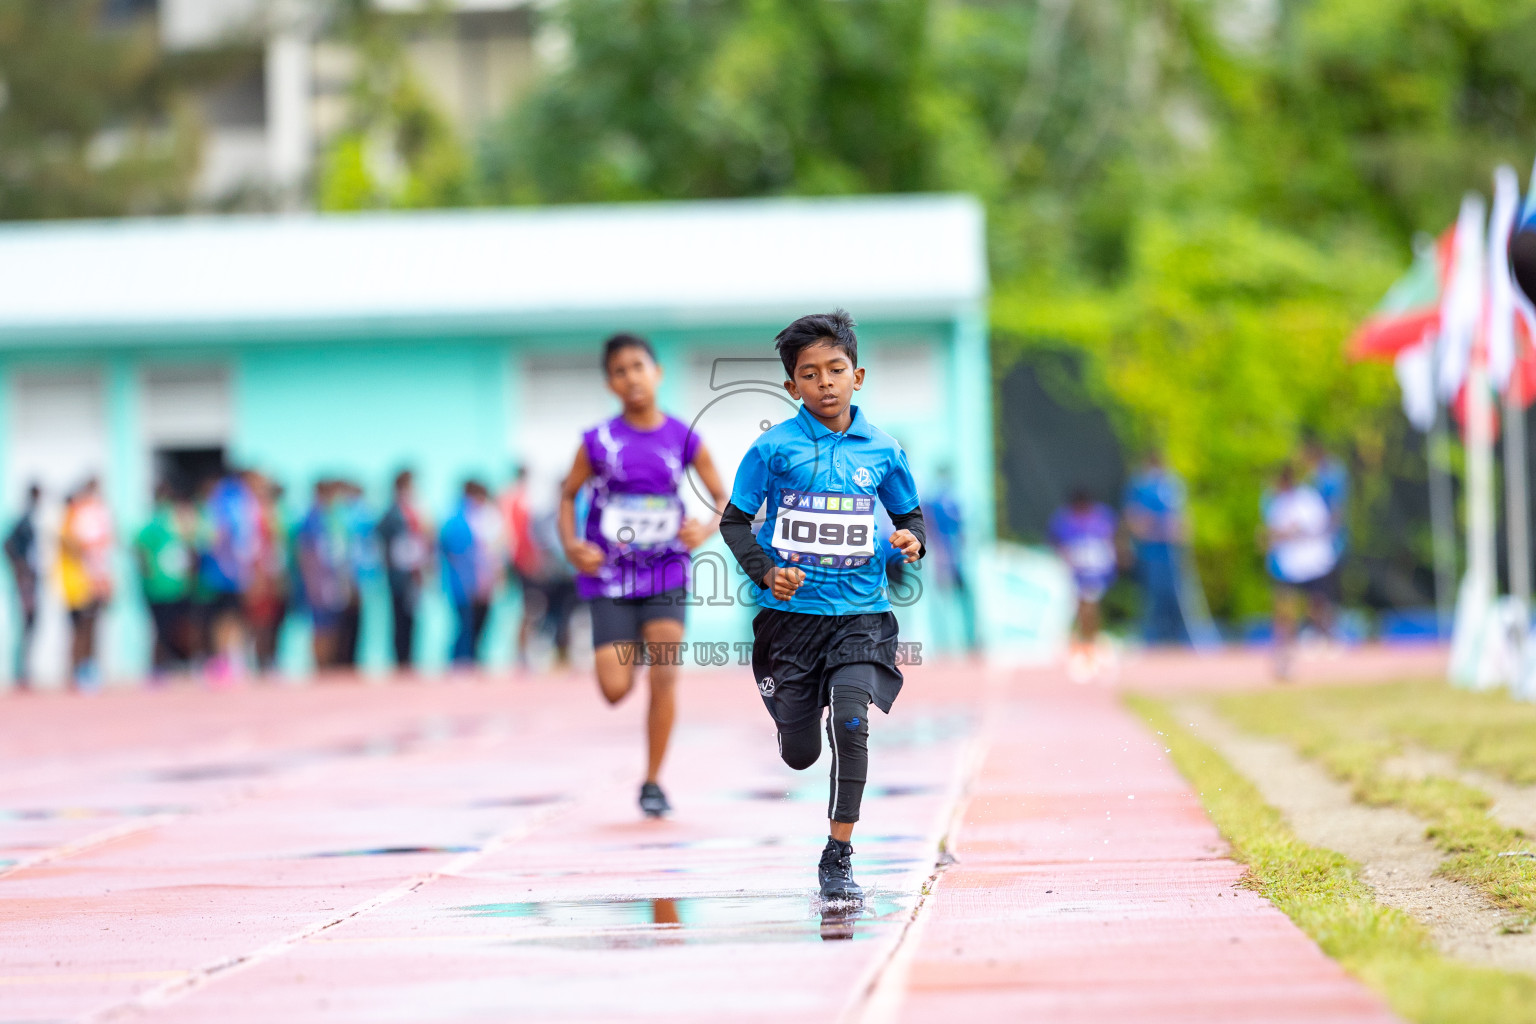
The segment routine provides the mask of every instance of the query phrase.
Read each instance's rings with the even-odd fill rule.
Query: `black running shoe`
[[[852,879],[851,858],[853,851],[851,844],[830,838],[822,853],[818,868],[821,899],[830,902],[863,903],[863,889]]]
[[[665,794],[658,784],[651,782],[646,782],[641,787],[639,797],[639,805],[644,814],[649,817],[658,818],[670,812],[671,807]]]

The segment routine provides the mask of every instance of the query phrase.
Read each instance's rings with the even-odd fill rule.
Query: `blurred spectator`
[[[351,560],[350,525],[340,504],[341,486],[339,481],[323,479],[315,484],[313,504],[296,534],[296,553],[305,599],[312,616],[314,658],[317,669],[326,670],[337,666],[343,616],[355,597],[356,582]]]
[[[1132,541],[1136,570],[1143,601],[1142,637],[1148,644],[1171,643],[1190,644],[1190,632],[1181,604],[1183,547],[1186,542],[1185,491],[1182,481],[1166,467],[1160,453],[1151,453],[1128,484],[1124,510],[1124,522]]]
[[[347,601],[341,612],[336,641],[336,664],[348,668],[356,668],[361,626],[363,577],[375,569],[374,538],[375,527],[361,488],[354,481],[336,481],[337,499],[333,507],[344,532],[346,548],[345,563],[350,577]]]
[[[964,571],[964,528],[962,507],[954,491],[951,471],[948,466],[940,466],[935,486],[924,504],[929,533],[928,542],[928,557],[940,585],[950,591],[961,613],[966,651],[976,650],[975,608]]]
[[[534,513],[528,492],[526,468],[520,467],[515,471],[513,483],[502,496],[501,505],[510,559],[510,574],[520,587],[522,608],[517,641],[517,661],[526,668],[533,638],[538,634],[549,636],[554,648],[554,668],[568,668],[571,618],[578,603],[573,569],[567,560],[559,538],[557,509],[552,507],[541,513]]]
[[[289,529],[282,507],[283,488],[259,473],[249,472],[244,478],[253,498],[254,526],[251,570],[244,603],[246,618],[250,628],[255,661],[259,672],[268,673],[276,668],[278,644],[289,601]]]
[[[561,670],[569,667],[571,620],[579,602],[573,568],[567,559],[559,536],[557,508],[551,508],[533,518],[530,537],[539,555],[535,591],[543,605],[543,613],[537,623],[539,630],[549,636],[554,648],[554,669]]]
[[[1336,596],[1333,591],[1337,558],[1330,513],[1325,501],[1313,486],[1297,481],[1294,468],[1288,464],[1281,471],[1273,488],[1261,500],[1269,571],[1276,582],[1274,609],[1274,641],[1276,676],[1289,679],[1293,649],[1303,606],[1307,618],[1326,634],[1332,634]]]
[[[245,605],[246,594],[251,583],[258,546],[258,514],[256,500],[244,474],[232,470],[212,485],[204,503],[202,536],[199,545],[199,589],[209,654],[205,668],[210,684],[217,686],[233,684],[243,673],[248,622]]]
[[[29,486],[23,511],[12,526],[5,539],[4,548],[16,587],[21,618],[16,641],[14,672],[17,688],[24,689],[30,685],[31,646],[36,625],[40,571],[37,516],[42,489],[34,482]]]
[[[1099,670],[1096,642],[1101,623],[1100,602],[1116,576],[1117,560],[1115,544],[1116,522],[1114,514],[1107,506],[1094,500],[1085,487],[1074,489],[1068,504],[1055,511],[1049,526],[1050,540],[1071,571],[1076,585],[1078,601],[1075,625],[1076,642],[1069,656],[1069,671],[1074,678],[1085,679]]]
[[[458,629],[451,653],[453,664],[463,667],[472,666],[477,662],[480,641],[501,575],[504,555],[500,517],[484,484],[475,479],[464,484],[462,500],[442,528],[440,540],[445,584],[458,618]]]
[[[100,613],[113,595],[110,563],[113,535],[110,514],[101,496],[98,481],[92,477],[67,499],[59,539],[58,573],[60,587],[72,625],[71,664],[73,683],[78,690],[94,689],[101,681],[96,660],[96,628]]]
[[[188,505],[174,501],[171,489],[163,483],[156,487],[154,508],[150,519],[135,536],[134,550],[144,596],[149,607],[154,629],[152,677],[159,681],[172,670],[186,667],[193,657],[193,633],[192,596],[196,564],[194,548],[196,525],[195,513]]]
[[[529,496],[526,467],[520,466],[514,472],[513,481],[500,499],[510,557],[510,576],[519,589],[522,611],[517,637],[516,659],[520,666],[527,667],[530,640],[537,624],[548,611],[538,583],[541,566],[541,554],[532,534],[532,516]]]
[[[1309,483],[1325,503],[1329,513],[1331,535],[1337,557],[1341,563],[1347,547],[1347,530],[1346,526],[1349,485],[1348,470],[1344,462],[1328,452],[1316,436],[1310,435],[1303,442],[1302,456],[1308,471]]]
[[[412,667],[416,617],[422,591],[425,567],[430,556],[431,540],[416,504],[413,472],[403,469],[394,479],[392,503],[378,524],[377,533],[391,597],[394,657],[397,668],[404,671]]]

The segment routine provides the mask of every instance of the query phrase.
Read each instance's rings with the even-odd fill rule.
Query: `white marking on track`
[[[336,915],[314,923],[249,952],[222,957],[142,992],[127,1000],[80,1017],[82,1024],[119,1020],[164,1006],[187,996],[214,981],[278,957],[314,936],[364,914],[392,903],[438,879],[463,872],[479,860],[526,836],[572,808],[575,803],[555,804],[500,832],[479,848],[459,854],[432,871],[414,876]]]

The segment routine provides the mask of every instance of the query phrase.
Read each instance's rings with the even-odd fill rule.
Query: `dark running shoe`
[[[641,787],[639,797],[639,805],[644,814],[649,817],[658,818],[670,812],[671,807],[665,794],[658,784],[651,782],[646,782]]]
[[[826,902],[863,903],[863,889],[852,879],[851,858],[853,851],[851,844],[830,838],[822,853],[818,868],[821,898]]]

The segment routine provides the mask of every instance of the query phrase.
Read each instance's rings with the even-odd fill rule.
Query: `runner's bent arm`
[[[743,570],[752,581],[768,589],[780,600],[788,600],[804,580],[805,572],[797,568],[779,568],[754,537],[751,527],[752,513],[762,506],[769,489],[770,476],[767,459],[760,442],[747,450],[738,468],[731,500],[724,506],[720,527],[721,535]]]
[[[581,488],[593,475],[585,444],[579,447],[571,470],[562,483],[557,524],[562,546],[576,571],[589,575],[596,573],[603,566],[604,552],[597,546],[577,536],[575,517],[575,500]]]
[[[751,580],[766,585],[765,577],[775,568],[775,564],[758,542],[752,531],[752,516],[732,503],[727,503],[720,521],[720,533],[740,566]]]
[[[905,453],[898,449],[894,461],[877,485],[878,497],[887,510],[895,530],[890,539],[891,543],[902,551],[907,563],[917,562],[926,552],[925,546],[926,530],[917,490]]]
[[[926,553],[926,530],[924,517],[920,505],[906,513],[889,515],[896,530],[891,539],[893,544],[904,551],[908,563],[914,562],[922,558]],[[902,533],[907,533],[915,542],[915,546],[898,539]]]
[[[698,446],[691,464],[698,473],[701,481],[712,497],[715,509],[725,510],[729,501],[729,495],[722,484],[717,470],[706,448],[701,442]],[[711,522],[685,521],[679,534],[679,539],[689,548],[699,547],[720,524],[722,516],[718,513]]]

